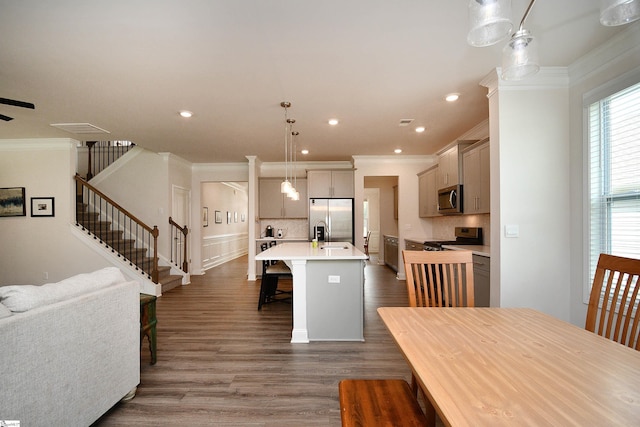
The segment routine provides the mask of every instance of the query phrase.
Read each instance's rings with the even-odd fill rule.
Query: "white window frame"
[[[590,166],[589,113],[590,107],[593,103],[598,102],[614,94],[639,83],[640,81],[640,69],[634,69],[588,92],[583,95],[583,118],[582,122],[583,128],[583,211],[583,256],[583,303],[588,304],[593,279],[590,269],[590,227],[591,223],[590,206]]]

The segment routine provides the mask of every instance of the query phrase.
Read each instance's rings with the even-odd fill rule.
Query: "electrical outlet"
[[[328,283],[340,283],[340,276],[331,275],[329,276],[328,277]]]

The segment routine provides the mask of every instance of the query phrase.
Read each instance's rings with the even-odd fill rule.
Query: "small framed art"
[[[222,222],[222,220],[221,211],[216,210],[215,213],[215,223],[217,224],[221,224]]]
[[[31,200],[31,217],[55,217],[54,201],[54,197],[32,197]]]
[[[208,227],[208,207],[203,207],[203,218],[202,223],[203,221],[203,227]]]

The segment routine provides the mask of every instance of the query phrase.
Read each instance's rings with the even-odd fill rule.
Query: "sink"
[[[339,244],[326,244],[319,247],[322,249],[349,249],[349,247],[345,245]]]

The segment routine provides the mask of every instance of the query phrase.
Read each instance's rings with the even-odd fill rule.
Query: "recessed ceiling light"
[[[301,154],[305,155],[309,154],[309,150],[305,149],[303,149],[302,151],[301,149]]]
[[[451,102],[457,101],[459,98],[460,94],[456,93],[450,93],[452,94],[448,94],[445,98],[446,101]]]
[[[338,119],[332,118],[333,119],[329,119],[328,124],[334,126],[338,124],[339,123]]]
[[[396,149],[395,148],[394,153],[398,154],[402,153],[402,149],[398,149],[400,148]]]
[[[421,126],[417,127],[416,127],[415,131],[418,133],[421,133],[425,131],[425,127]]]
[[[189,111],[184,110],[179,112],[180,116],[184,118],[188,118],[192,117],[193,113]]]

